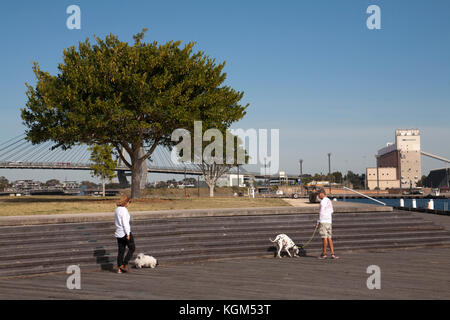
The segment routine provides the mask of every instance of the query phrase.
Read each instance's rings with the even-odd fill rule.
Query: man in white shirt
[[[330,246],[331,256],[332,259],[339,259],[334,253],[334,248],[332,238],[332,220],[333,208],[332,201],[327,197],[324,189],[319,189],[319,197],[321,200],[319,210],[319,218],[316,225],[319,229],[319,234],[321,235],[323,242],[323,248],[322,253],[319,259],[327,259],[327,247]]]

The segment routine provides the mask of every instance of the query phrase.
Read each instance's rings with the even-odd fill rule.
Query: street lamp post
[[[265,171],[264,178],[265,182],[264,180],[265,187],[267,187],[267,180],[266,165],[266,158],[264,158],[264,165]]]
[[[198,198],[200,198],[200,177],[198,174],[197,179],[197,188]]]
[[[300,166],[300,175],[301,191],[302,196],[303,194],[303,176],[302,169],[303,159],[301,159],[299,160]]]
[[[331,179],[332,181],[331,176],[331,153],[328,153],[328,158],[329,174],[329,192],[331,195]]]
[[[237,165],[237,181],[238,191],[240,187],[239,175],[240,171],[239,173],[239,165]]]
[[[187,197],[186,182],[186,167],[185,165],[184,176],[184,183],[185,195],[185,199]]]
[[[379,193],[380,187],[379,172],[379,164],[378,157],[379,156],[375,155],[376,159],[376,163],[377,167],[376,166],[377,172],[377,194]]]

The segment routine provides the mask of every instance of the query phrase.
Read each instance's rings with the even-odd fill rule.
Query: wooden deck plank
[[[5,279],[0,279],[0,299],[173,299],[450,299],[450,275],[447,270],[450,260],[450,248],[434,248],[432,249],[402,250],[345,254],[338,260],[321,261],[313,257],[293,259],[255,258],[228,260],[166,266],[153,269],[134,270],[129,274],[117,274],[105,271],[82,271],[82,290],[67,290],[66,285],[67,275],[63,274]],[[368,290],[366,286],[368,275],[365,268],[373,264],[381,267],[381,290]]]

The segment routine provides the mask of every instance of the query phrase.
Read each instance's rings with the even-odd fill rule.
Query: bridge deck
[[[314,257],[309,257],[294,259],[254,258],[204,262],[205,263],[175,265],[148,269],[134,270],[129,274],[116,274],[108,271],[82,272],[81,290],[67,290],[66,285],[67,275],[61,274],[0,280],[0,299],[232,299],[450,299],[450,276],[448,272],[448,266],[450,262],[450,247],[430,249],[404,250],[345,254],[338,260],[319,260]],[[381,269],[381,290],[369,290],[366,286],[368,275],[365,271],[369,265],[378,265]]]

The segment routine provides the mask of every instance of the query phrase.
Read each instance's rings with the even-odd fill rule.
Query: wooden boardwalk
[[[198,299],[347,299],[450,299],[450,247],[378,252],[371,252],[342,254],[340,260],[318,260],[315,256],[295,259],[253,258],[214,261],[192,264],[182,264],[148,269],[134,270],[128,274],[117,274],[107,271],[81,272],[81,290],[70,290],[66,288],[67,274],[53,274],[42,276],[0,279],[0,299],[163,299],[167,300]],[[381,290],[369,290],[365,284],[369,275],[365,271],[369,265],[378,265],[381,269]]]

